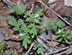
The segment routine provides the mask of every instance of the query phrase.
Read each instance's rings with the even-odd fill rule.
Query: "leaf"
[[[65,33],[64,29],[58,29],[58,32],[55,33],[58,34]]]
[[[22,19],[19,19],[16,25],[13,29],[15,31],[19,31],[20,30],[20,26],[21,26],[23,22],[22,23]]]
[[[56,24],[59,28],[63,28],[65,25],[65,23],[63,21],[59,20]]]
[[[72,39],[72,31],[70,31],[70,35]]]
[[[70,42],[65,38],[64,39],[66,43],[68,43]]]
[[[28,53],[31,55],[33,55],[33,52]]]
[[[42,26],[36,25],[37,30],[38,29],[42,29]]]
[[[36,16],[34,17],[38,17],[43,15],[43,9],[38,9],[35,13]]]
[[[27,27],[23,25],[21,27],[21,31],[22,29],[25,33],[29,33],[30,31],[31,30]]]
[[[67,30],[66,32],[67,36],[70,32],[70,30]]]
[[[34,27],[34,23],[33,25],[32,23],[28,25],[28,28],[33,28]]]
[[[27,10],[24,16],[26,19],[29,15],[30,17],[30,12],[28,11]]]
[[[37,30],[34,26],[30,31],[30,34],[33,34],[33,36],[37,35]]]
[[[38,18],[39,16],[40,15],[36,14],[35,13],[34,18]]]
[[[52,25],[52,29],[55,30],[57,30],[57,26],[56,25]]]
[[[27,26],[29,27],[27,28],[30,28],[30,34],[32,34],[32,38],[36,37],[34,36],[37,35],[37,28],[41,28],[37,25],[31,24]]]
[[[6,42],[4,40],[1,44],[0,42],[0,51],[4,49],[6,46]]]
[[[5,54],[6,55],[11,55],[11,52],[6,51]]]
[[[68,35],[67,38],[67,39],[71,40],[72,36],[72,35]]]
[[[39,23],[40,21],[36,19],[34,19],[35,24],[36,23]]]
[[[59,41],[60,42],[61,42],[63,38],[61,38],[57,40]]]
[[[34,23],[40,23],[41,18],[39,16],[38,18],[34,18]]]
[[[37,45],[34,45],[33,50],[35,50],[39,47]]]
[[[31,43],[30,37],[28,36],[24,36],[22,47],[23,45],[25,48],[26,50],[28,46],[27,45]]]
[[[58,38],[62,38],[62,36],[61,35],[57,35]]]
[[[21,4],[20,9],[23,13],[24,12],[26,8],[23,4]]]
[[[17,26],[17,22],[15,18],[12,16],[8,16],[8,23],[13,26]]]
[[[31,21],[31,18],[26,18],[26,21]]]
[[[48,29],[49,25],[47,21],[45,26],[48,31]]]
[[[16,51],[12,54],[14,55],[18,55],[18,53]]]
[[[20,26],[21,26],[23,22],[22,23],[22,19],[19,19],[17,25]]]
[[[57,30],[56,21],[56,20],[57,19],[53,18],[50,23],[51,23],[51,26],[53,30]]]
[[[56,21],[56,19],[54,17],[51,21],[51,25],[55,25]]]
[[[19,31],[20,30],[19,26],[17,26],[12,29],[15,31]]]
[[[39,54],[43,54],[44,53],[44,49],[42,48],[38,48],[37,53]]]
[[[23,12],[16,6],[15,6],[11,7],[11,9],[12,11],[17,13],[18,14],[23,14]]]

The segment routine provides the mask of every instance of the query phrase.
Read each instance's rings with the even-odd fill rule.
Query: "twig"
[[[24,55],[29,55],[29,53],[34,45],[36,43],[34,42],[33,42],[28,50]]]
[[[35,1],[33,1],[31,11],[30,9],[30,13],[33,13],[35,4]]]
[[[4,3],[10,8],[16,4],[13,3],[9,0],[3,0]]]
[[[37,37],[36,39],[39,44],[48,52],[52,53],[53,51],[50,46],[46,45],[40,37]]]
[[[60,55],[65,54],[69,51],[64,51],[62,52],[55,55]]]
[[[61,52],[65,53],[62,51],[64,51],[70,48],[69,46],[64,48],[63,48],[59,50],[55,50],[55,51],[51,53],[47,53],[50,54],[57,54]]]

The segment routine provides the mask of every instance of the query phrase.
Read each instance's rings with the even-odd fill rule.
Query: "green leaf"
[[[70,31],[70,35],[72,39],[72,31]]]
[[[21,4],[20,9],[23,13],[24,12],[26,8],[23,4]]]
[[[44,53],[44,49],[41,47],[42,48],[38,48],[37,53],[39,54],[43,54]]]
[[[29,43],[30,45],[31,41],[29,36],[24,36],[24,37],[23,41],[22,46],[26,47],[24,48],[27,49]]]
[[[12,11],[17,13],[18,14],[23,14],[23,12],[16,6],[14,6],[10,9],[12,9]]]
[[[70,32],[70,30],[67,30],[66,32],[67,36]]]
[[[38,9],[35,13],[35,17],[38,17],[43,15],[43,9]]]
[[[34,24],[30,24],[29,23],[28,28],[33,28],[34,26]]]
[[[11,55],[11,52],[9,51],[5,51],[5,55]]]
[[[59,20],[56,24],[59,28],[63,28],[65,25],[65,23],[63,21]]]
[[[0,44],[0,51],[4,49],[5,48],[7,43],[4,41],[1,43]]]
[[[30,22],[31,20],[31,18],[25,18],[27,19],[25,20]]]
[[[34,26],[30,31],[30,34],[33,34],[33,36],[37,35],[37,30]]]
[[[57,40],[59,41],[60,42],[61,42],[63,38],[61,38]]]
[[[37,25],[31,24],[27,26],[29,27],[27,28],[30,28],[30,34],[32,34],[32,38],[36,37],[34,36],[37,35],[37,28],[41,28]]]
[[[33,50],[35,50],[39,47],[37,45],[34,45]]]
[[[57,35],[58,38],[62,38],[62,36],[61,35]]]
[[[46,24],[46,26],[45,26],[48,31],[48,29],[49,25],[47,21]]]
[[[51,25],[55,25],[56,23],[56,18],[53,18],[51,21]]]
[[[58,32],[55,33],[58,34],[65,33],[64,29],[58,29]]]
[[[36,19],[34,19],[35,24],[36,23],[39,23],[40,21]]]
[[[36,25],[37,30],[38,29],[42,29],[42,26],[38,25]]]
[[[52,25],[52,29],[55,30],[57,30],[57,26],[56,25]]]
[[[29,16],[30,16],[30,12],[28,11],[27,10],[24,16],[26,19],[28,15]]]
[[[27,27],[23,25],[21,27],[21,31],[22,29],[25,33],[29,33],[30,31],[31,30]]]
[[[34,18],[33,22],[36,23],[40,23],[41,18],[39,16],[38,18]]]
[[[13,26],[17,26],[17,22],[15,18],[12,16],[8,16],[8,23]]]
[[[67,39],[71,40],[72,36],[72,35],[68,35],[67,38]]]
[[[30,52],[29,55],[33,55],[33,52]]]
[[[68,43],[70,42],[65,38],[64,39],[66,43]]]
[[[53,30],[57,30],[56,21],[56,20],[57,19],[53,18],[50,23],[51,23],[51,26]]]
[[[22,23],[22,19],[19,19],[17,25],[20,26],[21,26],[23,22]]]
[[[17,26],[12,29],[15,31],[19,31],[20,30],[19,26]]]
[[[12,54],[14,55],[18,55],[18,53],[16,51]]]

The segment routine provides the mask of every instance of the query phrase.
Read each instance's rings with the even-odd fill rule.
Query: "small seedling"
[[[68,30],[66,31],[63,30],[65,29],[59,29],[57,33],[56,31],[57,38],[58,36],[58,41],[61,42],[63,41],[68,44],[70,41],[71,43],[72,35],[72,31]]]

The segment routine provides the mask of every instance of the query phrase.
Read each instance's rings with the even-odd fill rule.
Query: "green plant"
[[[18,55],[18,53],[16,51],[12,50],[7,50],[6,52],[5,50],[5,55]]]
[[[71,43],[72,37],[72,31],[68,30],[66,31],[62,28],[66,25],[65,24],[63,21],[59,20],[57,22],[57,20],[53,18],[50,22],[50,24],[47,23],[49,22],[46,22],[46,29],[49,30],[49,27],[50,25],[51,31],[55,31],[54,35],[55,34],[58,38],[57,38],[59,42],[63,42],[63,41],[68,44],[70,41]],[[57,32],[57,30],[58,30],[58,31]]]
[[[45,50],[39,45],[34,45],[33,50],[36,51],[36,49],[38,54],[43,54]]]
[[[69,30],[65,31],[63,30],[65,29],[59,29],[57,33],[56,31],[57,38],[58,36],[58,41],[61,42],[63,41],[68,44],[70,41],[71,43],[72,37],[72,31]]]
[[[2,41],[4,42],[0,43],[0,51],[1,51],[5,48],[7,44],[6,41]]]
[[[57,22],[56,18],[54,18],[50,21],[49,26],[47,21],[46,23],[46,27],[47,31],[50,25],[50,27],[53,31],[57,31],[55,30],[60,29],[64,27],[65,25],[65,23],[63,21],[59,20]]]
[[[19,34],[23,34],[20,36],[20,38],[22,40],[22,46],[26,49],[28,49],[29,46],[28,45],[31,45],[32,42],[35,41],[35,39],[40,30],[42,29],[42,27],[41,28],[40,21],[41,21],[41,16],[43,15],[43,9],[40,9],[36,11],[35,13],[30,13],[30,11],[29,10],[25,10],[25,6],[24,5],[21,5],[21,7],[19,8],[17,6],[15,6],[11,8],[13,12],[15,12],[16,14],[21,15],[23,16],[23,18],[21,18],[19,17],[19,19],[16,20],[16,18],[12,16],[10,16],[8,17],[8,23],[9,23],[9,25],[13,26],[13,28],[12,28],[15,32],[18,32]],[[42,50],[42,48],[41,47],[38,47],[40,49],[37,51],[40,54],[40,53],[42,54],[39,50]],[[24,22],[24,21],[26,21]],[[26,22],[26,23],[25,23]],[[42,51],[43,52],[43,51]]]

